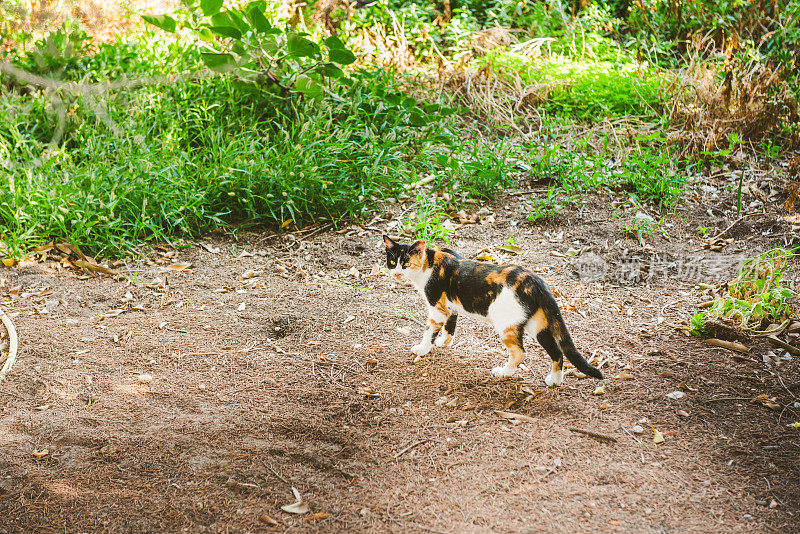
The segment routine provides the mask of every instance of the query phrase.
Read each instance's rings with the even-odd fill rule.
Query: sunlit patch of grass
[[[507,48],[494,50],[476,61],[479,66],[488,68],[502,78],[510,71],[519,76],[523,83],[531,86],[543,109],[555,114],[585,119],[595,119],[607,116],[636,115],[653,115],[658,112],[665,97],[663,93],[663,80],[659,74],[643,65],[639,65],[626,53],[621,53],[617,61],[565,56],[530,57]]]

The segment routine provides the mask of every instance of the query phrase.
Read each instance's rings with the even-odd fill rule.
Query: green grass
[[[656,136],[639,139],[639,146],[628,153],[614,153],[607,149],[593,150],[585,140],[578,143],[574,149],[567,150],[546,144],[540,140],[526,143],[524,147],[533,166],[531,172],[537,177],[549,180],[557,185],[549,191],[547,199],[539,202],[530,216],[531,220],[552,217],[567,204],[585,192],[597,189],[606,189],[628,194],[638,202],[651,202],[660,209],[672,207],[680,200],[685,175],[678,162],[665,151],[661,145],[662,140]],[[609,145],[606,139],[604,147]]]
[[[754,335],[765,333],[763,329],[772,324],[785,326],[792,317],[796,317],[798,311],[790,304],[790,300],[796,297],[796,293],[787,287],[783,280],[788,271],[789,264],[796,261],[797,250],[775,248],[751,259],[747,260],[739,271],[735,280],[729,283],[724,295],[716,299],[706,311],[697,313],[689,320],[694,335],[704,335],[710,323],[725,322],[743,334]]]
[[[555,115],[573,117],[584,120],[597,120],[607,116],[613,117],[627,115],[656,116],[661,108],[665,95],[663,90],[664,82],[660,75],[646,66],[639,66],[629,53],[620,51],[616,60],[600,59],[593,57],[580,57],[573,55],[555,55],[539,58],[532,58],[515,52],[509,48],[497,48],[475,62],[480,67],[487,66],[502,78],[512,79],[518,76],[524,85],[541,84],[551,84],[548,88],[539,91],[543,98],[541,108]],[[600,57],[608,57],[607,52]]]
[[[64,135],[52,150],[48,147],[58,128],[57,112],[40,91],[21,92],[2,78],[0,86],[0,159],[9,163],[0,170],[0,212],[1,238],[15,255],[48,240],[68,240],[94,254],[111,255],[125,254],[144,241],[196,235],[211,228],[258,224],[279,226],[290,218],[299,226],[318,221],[335,221],[366,216],[382,198],[395,197],[423,174],[442,174],[441,186],[459,181],[467,193],[486,198],[509,180],[503,151],[491,145],[461,144],[441,106],[420,104],[399,89],[399,83],[389,71],[358,72],[346,83],[341,96],[309,101],[298,95],[285,97],[229,77],[217,76],[110,92],[99,109],[95,102],[74,94],[63,97],[67,116]],[[70,66],[64,73],[72,79],[113,77],[124,71],[137,72],[150,63],[177,70],[199,65],[190,54],[174,64],[168,58],[185,53],[176,42],[144,39],[137,44],[125,43],[103,47],[93,56],[60,58]],[[449,161],[457,161],[458,172],[453,173]]]

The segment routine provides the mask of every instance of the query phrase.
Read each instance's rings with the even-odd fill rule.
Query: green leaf
[[[210,31],[219,36],[224,37],[239,39],[242,37],[242,33],[236,28],[231,26],[210,26]]]
[[[272,28],[268,20],[267,20],[259,6],[251,4],[247,9],[246,14],[247,18],[252,25],[258,32],[263,33]]]
[[[295,89],[300,92],[312,98],[318,98],[322,93],[322,87],[314,80],[307,76],[299,76],[295,83]]]
[[[146,15],[141,18],[146,22],[168,32],[174,32],[176,28],[176,21],[168,15],[156,15],[148,16]]]
[[[337,36],[333,35],[324,40],[323,42],[329,49],[346,50],[346,48],[343,43]]]
[[[323,66],[322,71],[325,75],[331,78],[339,78],[343,76],[344,72],[337,66],[332,63],[328,63]]]
[[[427,122],[424,116],[420,113],[415,111],[411,113],[409,118],[409,122],[412,126],[423,127],[427,125]]]
[[[201,57],[206,66],[215,71],[220,72],[227,72],[231,70],[235,67],[235,59],[233,55],[221,53],[201,53]]]
[[[344,65],[348,65],[356,61],[355,55],[351,51],[344,49],[335,49],[333,48],[329,50],[329,55],[330,61]]]
[[[201,28],[198,32],[198,35],[201,39],[209,42],[213,42],[214,38],[214,37],[211,31],[206,27],[203,27],[205,28]]]
[[[202,11],[205,16],[211,16],[219,12],[223,4],[223,0],[201,0],[200,4]]]
[[[294,57],[310,57],[314,55],[318,48],[316,44],[309,40],[297,34],[293,34],[288,37],[287,41],[288,53]]]

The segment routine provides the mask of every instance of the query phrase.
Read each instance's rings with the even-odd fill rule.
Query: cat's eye
[[[395,266],[396,264],[397,263],[393,260],[391,260],[388,262],[390,266]]]

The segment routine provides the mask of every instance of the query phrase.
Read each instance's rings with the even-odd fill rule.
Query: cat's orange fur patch
[[[436,310],[438,311],[445,316],[449,316],[446,303],[446,297],[444,293],[443,293],[439,300],[437,302],[435,306]]]
[[[495,271],[489,274],[485,278],[487,282],[494,284],[502,285],[506,283],[507,275],[502,271],[499,272]]]
[[[561,366],[559,361],[553,361],[552,366],[553,372],[558,372],[561,370]]]
[[[443,327],[444,322],[434,321],[436,320],[428,318],[428,325],[435,329],[436,330],[441,329],[442,325]]]
[[[548,326],[548,322],[543,309],[539,308],[534,315],[533,314],[529,320],[529,323],[532,323],[534,333],[537,333],[547,328]]]

